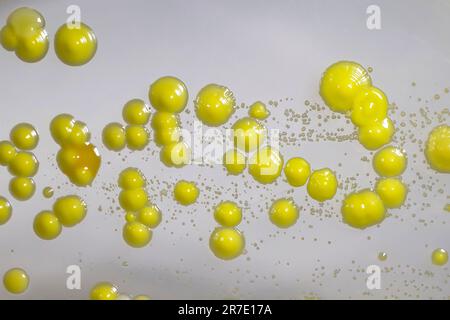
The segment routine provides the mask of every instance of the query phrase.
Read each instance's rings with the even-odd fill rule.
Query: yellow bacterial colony
[[[174,199],[180,204],[186,206],[195,203],[199,195],[199,190],[195,183],[193,182],[186,181],[182,180],[183,181],[180,181],[175,184],[173,193],[174,195]]]
[[[246,166],[246,158],[244,154],[240,151],[236,149],[231,149],[226,152],[223,157],[223,165],[229,174],[233,175],[237,175],[242,173],[245,170]]]
[[[344,223],[345,223],[355,228],[363,229],[380,223],[384,220],[386,213],[385,207],[382,200],[375,192],[368,190],[362,190],[362,191],[350,194],[344,199],[341,210]]]
[[[233,133],[234,145],[239,149],[248,152],[253,151],[260,148],[267,134],[266,132],[266,128],[256,120],[252,118],[246,117],[236,121],[236,123],[232,127]]]
[[[344,113],[349,116],[354,125],[358,126],[358,138],[360,143],[368,150],[375,150],[391,142],[395,130],[392,122],[388,117],[387,113],[389,104],[386,95],[378,88],[372,86],[372,81],[368,73],[362,66],[357,63],[348,61],[340,61],[330,66],[323,74],[320,85],[320,94],[327,106],[333,111]]]
[[[126,213],[125,218],[126,223],[123,228],[122,233],[123,238],[128,245],[135,248],[142,248],[149,244],[153,235],[152,229],[156,228],[160,223],[162,219],[161,212],[157,206],[150,201],[146,188],[147,182],[140,170],[131,167],[125,169],[119,174],[118,185],[121,189],[119,196],[119,204]]]
[[[0,225],[2,225],[8,222],[11,216],[12,212],[12,207],[9,201],[5,198],[1,196],[0,197]]]
[[[92,287],[90,291],[90,295],[89,296],[91,300],[150,300],[150,296],[140,294],[133,297],[127,294],[121,293],[119,292],[119,288],[115,285],[109,282],[99,282]]]
[[[45,19],[39,12],[31,8],[25,7],[21,7],[12,12],[8,17],[6,25],[0,30],[0,41],[3,47],[9,51],[14,51],[17,57],[23,61],[31,63],[39,61],[45,57],[49,47],[49,42],[46,30],[45,29]]]
[[[235,110],[235,99],[232,91],[224,86],[213,84],[208,84],[199,91],[195,100],[195,111],[200,121],[209,126],[219,126],[227,122]]]
[[[44,210],[37,214],[34,219],[33,228],[38,237],[44,240],[52,240],[58,237],[61,233],[63,227],[72,227],[82,222],[86,216],[87,210],[87,205],[81,198],[75,195],[71,195],[65,196],[59,198],[54,202],[52,211]]]
[[[270,112],[267,108],[265,104],[260,101],[258,101],[256,102],[250,106],[248,114],[251,117],[258,120],[264,120],[270,116]]]
[[[97,149],[90,141],[90,134],[88,128],[83,122],[77,121],[71,115],[65,114],[61,114],[52,119],[50,126],[50,131],[55,142],[59,144],[61,148],[57,154],[57,162],[60,169],[69,179],[75,185],[84,187],[92,184],[97,174],[101,164],[101,158]]]
[[[242,218],[242,211],[240,207],[235,203],[231,201],[225,201],[220,203],[215,207],[214,212],[214,217],[217,223],[224,227],[235,227],[241,222]]]
[[[386,147],[380,150],[374,155],[373,160],[373,166],[377,174],[383,177],[393,177],[401,175],[405,171],[407,163],[407,159],[405,154],[400,149],[390,146],[391,147]]]
[[[263,147],[254,153],[252,157],[250,157],[249,162],[248,170],[255,180],[263,184],[267,184],[272,183],[280,176],[283,166],[284,160],[279,151],[271,147],[267,146]]]
[[[446,173],[450,173],[450,126],[446,125],[442,125],[435,128],[430,132],[425,148],[425,154],[429,164],[431,168],[439,172]]]
[[[398,208],[402,206],[405,201],[407,194],[407,188],[400,179],[394,178],[385,178],[379,180],[376,185],[375,190],[382,200],[386,208]]]
[[[312,173],[309,178],[307,186],[307,191],[311,198],[321,202],[332,199],[336,193],[338,185],[338,183],[334,172],[327,168],[317,170]]]
[[[439,248],[437,249],[435,249],[432,253],[431,259],[433,264],[437,266],[443,266],[447,264],[448,260],[448,253],[445,249]]]
[[[223,260],[231,260],[236,258],[241,255],[245,247],[245,240],[243,234],[238,230],[234,228],[226,227],[217,227],[212,233],[210,237],[209,244],[211,250],[216,257]]]
[[[28,288],[29,284],[29,277],[25,270],[18,268],[14,268],[9,270],[4,274],[3,279],[3,283],[5,288],[9,293],[16,294],[21,294],[25,292]]]
[[[84,23],[78,23],[78,25],[65,23],[56,31],[54,42],[54,46],[57,57],[64,63],[70,66],[80,66],[89,62],[95,55],[97,48],[97,39],[92,29]]]
[[[288,182],[291,186],[296,187],[303,186],[307,181],[311,173],[311,169],[309,163],[305,159],[298,157],[292,158],[288,160],[285,166],[284,171],[286,178]]]
[[[279,199],[274,202],[271,207],[269,213],[269,217],[271,222],[275,225],[280,228],[288,228],[294,225],[297,221],[299,217],[299,211],[296,205],[292,199]]]

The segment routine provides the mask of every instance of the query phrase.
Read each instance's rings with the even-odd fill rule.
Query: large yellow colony
[[[386,95],[379,89],[371,85],[372,81],[368,73],[360,64],[349,61],[340,61],[327,68],[322,77],[320,85],[320,94],[327,106],[333,111],[343,113],[351,117],[351,121],[359,128],[358,137],[359,141],[366,149],[375,150],[390,142],[394,133],[394,129],[392,121],[388,118],[387,113],[389,104]]]

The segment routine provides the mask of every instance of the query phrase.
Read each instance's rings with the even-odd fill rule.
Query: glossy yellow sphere
[[[252,151],[259,148],[262,145],[267,134],[266,132],[266,128],[256,120],[250,117],[246,117],[240,119],[236,121],[232,127],[233,133],[234,144],[237,148],[246,152]]]
[[[39,141],[39,136],[37,131],[31,124],[27,123],[20,123],[13,127],[10,133],[10,138],[12,143],[18,148],[24,150],[30,150],[34,149],[37,145]]]
[[[140,170],[136,168],[135,168],[130,167],[125,169],[119,174],[118,183],[119,187],[126,190],[130,190],[143,188],[146,186],[146,182],[145,178]]]
[[[173,113],[162,111],[158,111],[153,114],[151,122],[151,127],[155,130],[160,131],[158,130],[172,129],[178,127],[179,127],[179,120],[177,115]]]
[[[128,125],[125,130],[126,132],[126,137],[127,147],[131,150],[143,150],[148,144],[150,139],[148,130],[143,126],[139,125]]]
[[[320,85],[320,94],[327,106],[332,110],[336,112],[347,112],[352,108],[355,97],[360,93],[361,89],[371,87],[371,78],[365,69],[358,63],[347,61],[340,61],[327,68],[322,77]]]
[[[231,260],[236,258],[241,255],[245,247],[245,241],[244,237],[241,232],[233,228],[224,227],[220,227],[215,229],[212,233],[210,237],[209,244],[211,250],[216,257],[223,260]]]
[[[147,206],[142,209],[137,213],[137,217],[136,217],[139,222],[152,229],[156,228],[161,222],[162,218],[161,212],[159,208],[155,205],[154,204]]]
[[[288,228],[294,225],[297,221],[299,217],[299,213],[298,208],[292,199],[279,199],[274,202],[271,207],[269,211],[269,217],[271,222],[275,225],[280,228]]]
[[[37,172],[39,167],[39,163],[34,154],[24,151],[19,151],[15,156],[8,164],[8,170],[12,175],[22,177],[30,177],[34,176]]]
[[[68,227],[72,227],[81,222],[85,217],[87,212],[87,208],[86,204],[80,197],[73,195],[61,197],[56,200],[53,206],[53,211],[55,215],[59,220],[63,226]]]
[[[396,178],[383,178],[378,181],[376,185],[375,190],[382,200],[386,208],[399,208],[404,204],[406,197],[408,191],[406,186],[404,185],[402,181]]]
[[[4,274],[3,279],[3,283],[6,290],[10,293],[15,294],[19,294],[23,293],[28,289],[29,283],[29,277],[25,270],[18,268],[14,268],[9,270]]]
[[[164,77],[160,78],[151,84],[149,91],[149,97],[151,105],[158,111],[164,111],[172,113],[178,113],[182,111],[186,107],[188,99],[188,92],[186,87],[184,83],[179,79],[175,77],[169,76]]]
[[[136,125],[145,125],[148,123],[150,116],[150,109],[144,101],[140,99],[132,99],[125,104],[122,111],[122,115],[125,122],[129,124]]]
[[[81,22],[77,28],[64,23],[57,31],[55,35],[54,44],[55,52],[59,59],[64,63],[71,66],[80,66],[89,62],[95,55],[97,48],[97,39],[92,29],[87,25]]]
[[[48,51],[49,45],[48,36],[46,30],[39,30],[34,33],[24,37],[18,41],[18,45],[15,51],[16,56],[20,59],[25,62],[32,63],[40,61],[44,58]]]
[[[284,168],[284,173],[288,182],[291,186],[296,187],[303,186],[307,181],[311,173],[311,169],[309,163],[304,159],[299,157],[295,157],[288,160]]]
[[[427,141],[425,147],[425,155],[428,162],[431,168],[439,172],[446,173],[450,173],[450,126],[446,125],[442,125],[433,129],[430,133]]]
[[[323,168],[325,169],[316,170],[312,173],[308,181],[307,187],[307,191],[311,198],[321,202],[332,199],[336,193],[338,184],[336,177],[333,171],[327,168]]]
[[[64,145],[68,140],[74,126],[75,120],[72,115],[66,114],[60,114],[53,118],[50,124],[50,131],[52,136],[56,143],[60,145]]]
[[[184,166],[190,163],[191,159],[191,151],[189,147],[184,142],[180,141],[180,142],[170,144],[162,148],[160,154],[160,159],[166,166],[179,168]]]
[[[122,190],[119,195],[119,203],[122,208],[126,211],[136,212],[140,210],[146,206],[149,200],[147,192],[142,188],[137,188],[139,189]]]
[[[34,195],[35,191],[35,184],[33,180],[33,179],[26,177],[16,177],[12,179],[11,178],[9,185],[9,189],[12,196],[16,199],[20,201],[24,201],[29,199]]]
[[[384,219],[386,215],[385,207],[381,198],[376,193],[369,190],[362,190],[362,191],[350,194],[343,201],[341,211],[344,223],[345,223],[355,228],[363,229],[381,223]]]
[[[355,97],[353,101],[353,107],[351,111],[351,120],[353,124],[360,127],[368,125],[374,122],[379,122],[387,117],[388,104],[388,100],[384,92],[379,89],[375,87],[367,87],[362,89]]]
[[[391,142],[393,135],[395,131],[394,126],[392,122],[388,117],[379,122],[373,122],[369,124],[363,126],[359,128],[358,133],[358,140],[366,149],[371,150],[375,150]]]
[[[1,165],[5,166],[9,164],[12,159],[14,158],[17,153],[17,151],[15,147],[11,142],[7,141],[1,141],[0,144],[0,165]]]
[[[102,139],[103,143],[107,149],[114,151],[120,151],[124,149],[126,145],[126,135],[125,128],[119,123],[111,123],[106,125],[102,133]]]
[[[91,135],[89,130],[87,126],[84,122],[80,121],[75,121],[70,134],[66,142],[66,143],[74,145],[84,145],[90,141]]]
[[[242,220],[242,211],[240,207],[234,202],[230,201],[225,201],[220,203],[215,207],[214,212],[214,217],[217,223],[224,227],[234,227],[238,225]]]
[[[250,106],[248,114],[249,114],[249,116],[255,119],[262,120],[267,119],[265,118],[269,117],[270,113],[265,104],[260,101],[258,101],[256,102]]]
[[[116,300],[119,294],[117,287],[112,284],[108,282],[100,282],[102,283],[98,283],[91,289],[90,294],[90,299],[93,300]]]
[[[137,221],[137,217],[135,213],[131,212],[126,212],[125,217],[125,221],[128,222],[132,222]]]
[[[49,211],[42,211],[35,216],[33,226],[36,235],[40,238],[44,240],[51,240],[57,238],[60,234],[62,230],[62,226],[61,223],[55,214]]]
[[[181,138],[181,131],[179,127],[170,127],[166,128],[157,130],[154,130],[154,142],[159,146],[166,146],[175,143],[179,142]]]
[[[12,212],[12,207],[9,201],[5,198],[1,196],[0,197],[0,225],[2,225],[8,222],[11,216]]]
[[[447,264],[448,260],[448,254],[446,250],[441,248],[437,248],[439,249],[435,249],[432,253],[432,263],[435,265],[439,266],[443,266]]]
[[[390,146],[384,148],[380,150],[374,155],[373,160],[373,166],[377,174],[383,177],[393,177],[398,176],[402,174],[406,168],[407,164],[407,160],[406,156],[400,149]]]
[[[260,149],[252,155],[249,160],[249,165],[248,170],[249,172],[255,180],[263,184],[267,184],[272,183],[280,176],[283,166],[284,161],[279,151],[271,147],[267,146]]]
[[[152,237],[152,232],[147,226],[142,223],[136,221],[134,222],[127,222],[123,229],[123,237],[126,243],[130,246],[136,248],[141,248],[147,245],[151,241]]]
[[[203,123],[209,126],[219,126],[227,122],[235,110],[235,99],[231,90],[224,86],[213,84],[209,84],[200,90],[195,100],[195,108],[197,116]]]
[[[51,198],[54,194],[54,189],[48,186],[44,188],[42,192],[43,196],[48,199],[49,198]]]
[[[174,187],[174,198],[179,204],[187,206],[192,204],[195,203],[199,195],[199,190],[196,185],[195,183],[182,180],[182,181],[177,182],[175,186]]]
[[[246,159],[245,155],[238,150],[237,149],[233,149],[226,152],[223,157],[223,165],[229,174],[236,175],[237,175],[241,173],[245,170],[246,166]]]

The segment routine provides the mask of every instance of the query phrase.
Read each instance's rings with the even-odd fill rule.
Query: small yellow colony
[[[404,204],[408,191],[407,187],[405,185],[400,179],[396,178],[383,178],[378,180],[375,187],[375,190],[382,200],[386,208],[399,208]]]
[[[199,91],[195,100],[195,109],[198,119],[208,126],[216,127],[225,124],[229,119],[235,110],[235,99],[232,91],[226,87],[216,84],[208,84]]]
[[[287,180],[290,185],[294,187],[299,187],[304,185],[307,181],[311,173],[310,164],[304,159],[299,157],[295,157],[288,160],[284,168],[284,172]]]
[[[2,225],[8,222],[12,214],[12,207],[9,201],[5,198],[1,196],[0,197],[0,225]]]
[[[280,228],[288,228],[294,225],[297,221],[299,217],[299,212],[298,208],[292,199],[287,199],[283,198],[275,201],[272,205],[269,211],[269,217],[271,222],[275,225]]]
[[[3,279],[3,284],[6,290],[10,293],[15,294],[19,294],[23,293],[28,289],[29,283],[29,277],[25,270],[18,268],[14,268],[9,270],[4,274]]]
[[[122,234],[126,243],[132,247],[139,248],[146,246],[151,241],[153,233],[151,229],[156,228],[160,223],[162,219],[161,213],[158,207],[150,202],[149,197],[145,188],[147,183],[145,178],[141,172],[135,168],[126,168],[119,174],[118,185],[122,189],[119,196],[119,202],[121,207],[126,212],[125,217],[126,222],[123,228]]]
[[[131,300],[131,298],[128,294],[119,293],[119,290],[117,286],[109,282],[99,282],[92,287],[90,293],[90,299],[93,300]],[[150,300],[150,296],[140,294],[133,297],[132,300]]]
[[[390,146],[384,148],[380,150],[374,155],[373,160],[373,166],[377,174],[383,177],[393,177],[401,175],[404,171],[406,169],[407,161],[406,155],[400,149]]]
[[[111,123],[105,126],[102,133],[102,139],[106,148],[113,151],[122,151],[126,146],[131,150],[143,150],[148,144],[150,139],[150,135],[146,125],[148,124],[150,117],[150,110],[147,104],[142,99],[132,99],[125,104],[122,110],[122,116],[127,125],[126,127],[116,122]]]
[[[0,30],[0,41],[3,47],[9,51],[14,51],[17,57],[23,61],[30,63],[39,61],[45,57],[49,47],[49,43],[47,33],[45,29],[45,19],[39,12],[31,8],[25,7],[21,7],[12,12],[8,17],[6,25]]]
[[[227,172],[232,175],[236,175],[240,174],[245,170],[246,166],[246,156],[240,151],[236,149],[231,149],[226,152],[223,157],[223,164]]]
[[[363,229],[381,223],[384,219],[386,215],[386,212],[384,204],[381,198],[375,192],[368,190],[361,190],[363,191],[356,192],[349,195],[343,200],[341,211],[344,223],[345,223],[355,228]]]
[[[425,154],[428,162],[431,168],[439,172],[444,173],[450,173],[450,126],[446,125],[442,125],[435,128],[430,132],[425,148]]]
[[[197,199],[200,193],[198,188],[194,182],[184,181],[186,180],[181,180],[175,184],[173,193],[174,195],[174,199],[180,204],[186,206],[190,205],[196,202]]]
[[[283,158],[279,151],[274,148],[269,146],[265,146],[256,151],[249,159],[249,165],[248,170],[251,176],[257,181],[263,184],[267,184],[272,183],[280,176],[283,166],[284,162]]]
[[[61,148],[57,154],[57,162],[60,169],[69,179],[72,183],[78,186],[86,186],[91,185],[97,174],[101,164],[101,158],[97,149],[90,141],[91,136],[86,124],[80,121],[76,121],[70,114],[60,114],[53,119],[50,124],[50,131],[55,142],[59,144]]]
[[[357,63],[348,61],[340,61],[327,68],[322,77],[320,85],[320,94],[328,107],[334,111],[349,114],[352,122],[359,128],[358,137],[360,142],[366,149],[375,150],[390,142],[394,133],[394,127],[392,122],[387,116],[389,102],[386,96],[380,89],[372,86],[372,81],[368,73],[362,66]]]
[[[248,114],[251,117],[258,120],[264,120],[268,117],[270,116],[270,111],[269,111],[264,103],[260,101],[258,101],[256,102],[250,106]]]
[[[231,201],[223,201],[216,206],[214,210],[214,217],[217,223],[218,223],[222,226],[215,228],[210,237],[209,244],[210,249],[217,258],[224,260],[231,260],[241,255],[245,247],[245,239],[243,235],[239,230],[235,228],[242,220],[242,210],[237,204]]]
[[[57,57],[64,63],[70,66],[80,66],[89,62],[95,55],[97,48],[97,39],[92,29],[84,23],[65,23],[56,31],[54,42],[54,46]]]
[[[35,184],[32,177],[36,175],[39,167],[39,163],[34,154],[29,151],[34,149],[37,145],[39,141],[39,136],[37,131],[31,124],[25,123],[20,123],[11,129],[10,136],[11,142],[7,141],[0,141],[0,164],[8,167],[8,171],[14,176],[9,183],[9,189],[12,196],[16,199],[22,201],[30,199],[35,194]]]
[[[154,141],[161,148],[160,155],[160,159],[166,166],[179,168],[184,166],[190,162],[191,156],[191,151],[187,144],[182,141],[181,128],[178,114],[184,110],[187,104],[188,98],[188,92],[185,84],[180,79],[170,76],[165,76],[152,83],[149,89],[149,99],[152,106],[157,110],[152,117],[151,125],[154,131]]]
[[[447,264],[448,260],[448,253],[445,249],[439,248],[437,249],[435,249],[432,253],[431,260],[432,258],[432,263],[437,266],[443,266]]]
[[[316,170],[310,175],[307,186],[307,191],[311,198],[315,199],[317,201],[321,202],[332,199],[336,193],[338,185],[338,183],[334,172],[327,168],[323,168],[325,169]]]
[[[33,228],[38,237],[44,240],[52,240],[58,237],[62,231],[62,227],[72,227],[83,221],[87,212],[87,207],[85,202],[79,197],[75,195],[70,195],[68,196],[60,197],[54,203],[52,211],[45,210],[37,214],[34,219]]]

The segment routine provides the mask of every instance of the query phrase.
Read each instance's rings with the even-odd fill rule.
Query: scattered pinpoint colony
[[[375,150],[390,142],[395,131],[393,125],[392,121],[388,118],[387,113],[389,104],[386,95],[379,89],[372,86],[372,81],[367,71],[358,63],[347,61],[340,61],[327,68],[322,77],[320,84],[320,94],[327,106],[333,111],[343,113],[349,116],[354,125],[358,127],[358,137],[359,141],[366,149]]]
[[[242,210],[237,204],[231,201],[224,201],[217,205],[214,210],[214,217],[217,223],[218,223],[222,226],[215,228],[210,237],[209,244],[210,249],[217,258],[224,260],[231,260],[237,258],[243,253],[245,246],[245,239],[242,233],[236,228],[242,220]]]
[[[149,244],[153,235],[153,231],[160,223],[162,219],[161,213],[158,207],[150,202],[146,189],[147,182],[145,178],[139,170],[135,168],[126,168],[119,174],[118,183],[119,187],[122,189],[119,195],[119,204],[125,212],[125,224],[122,231],[123,238],[128,245],[135,248],[142,248]]]
[[[8,17],[6,25],[0,30],[0,41],[3,47],[9,51],[14,51],[18,58],[25,62],[32,63],[37,62],[43,59],[48,51],[49,45],[48,35],[45,29],[45,19],[39,12],[31,8],[25,7],[21,7],[12,12]]]
[[[83,187],[91,185],[97,174],[101,164],[101,158],[97,149],[90,141],[91,135],[86,124],[80,121],[76,121],[70,114],[60,114],[51,121],[50,128],[51,135],[55,141],[61,148],[57,155],[57,162],[60,169],[69,179],[72,183],[78,186]]]
[[[0,141],[0,164],[8,167],[9,173],[15,177],[10,180],[9,187],[10,193],[16,200],[23,201],[30,199],[34,195],[36,187],[33,178],[38,171],[39,163],[35,156],[31,151],[38,145],[39,137],[37,130],[30,124],[26,123],[18,123],[10,132],[10,141]]]
[[[35,234],[40,238],[44,240],[52,240],[58,237],[61,233],[63,227],[73,227],[83,221],[87,213],[87,207],[85,202],[79,197],[75,195],[68,195],[70,196],[59,197],[54,203],[52,211],[46,210],[42,211],[35,216],[33,226]]]

